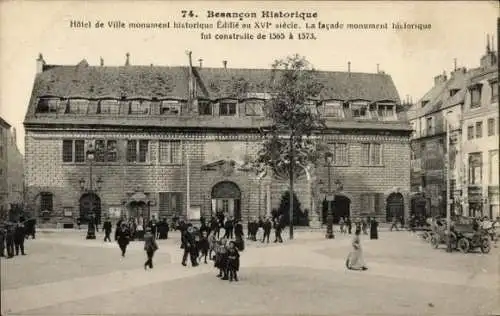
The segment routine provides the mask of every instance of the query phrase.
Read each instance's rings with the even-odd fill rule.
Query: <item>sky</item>
[[[24,153],[24,130],[22,124],[29,100],[36,71],[36,58],[40,52],[48,64],[75,65],[84,58],[92,65],[99,65],[100,56],[106,65],[124,65],[125,55],[129,51],[131,65],[188,65],[186,50],[192,51],[194,64],[201,57],[205,67],[222,67],[222,60],[228,60],[228,67],[243,68],[268,68],[275,59],[297,53],[304,56],[319,70],[346,71],[349,61],[353,72],[376,72],[378,66],[391,76],[402,99],[409,95],[415,102],[433,86],[433,77],[445,71],[453,71],[455,57],[458,67],[475,68],[485,51],[487,34],[493,34],[497,45],[497,22],[499,7],[496,1],[405,2],[363,1],[350,2],[330,1],[312,2],[259,1],[255,2],[231,1],[216,2],[174,1],[157,2],[141,1],[114,2],[110,1],[27,1],[23,2],[0,1],[0,116],[16,128],[20,150]],[[255,40],[251,41],[201,40],[200,30],[173,29],[146,29],[142,30],[122,29],[70,28],[70,21],[89,21],[94,25],[97,21],[150,22],[215,22],[220,19],[207,19],[207,10],[226,12],[258,12],[265,10],[296,12],[317,12],[318,18],[305,21],[299,19],[275,19],[271,22],[297,22],[305,30],[305,22],[312,24],[325,23],[389,23],[389,27],[393,22],[431,24],[430,30],[314,30],[317,39],[308,41],[288,40]],[[182,17],[181,10],[192,10],[198,16],[197,20]],[[228,33],[228,30],[214,29],[212,33]],[[263,20],[248,19],[252,24]],[[259,30],[251,29],[254,36]]]

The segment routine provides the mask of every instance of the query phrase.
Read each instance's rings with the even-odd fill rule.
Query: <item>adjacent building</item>
[[[488,42],[487,52],[481,59],[480,67],[471,69],[455,67],[449,76],[444,72],[434,78],[434,86],[407,112],[413,131],[411,138],[411,186],[412,196],[411,207],[414,212],[431,216],[446,214],[446,203],[450,203],[452,213],[469,216],[498,214],[498,74],[497,53],[491,50]],[[447,197],[447,181],[449,181],[450,189]]]
[[[488,216],[492,218],[500,216],[499,202],[499,133],[498,72],[498,53],[492,50],[488,42],[485,55],[481,57],[479,70],[468,81],[463,117],[462,139],[464,174],[464,203],[468,216]]]
[[[47,221],[70,221],[77,217],[88,218],[89,214],[117,216],[123,214],[162,217],[183,216],[193,220],[220,210],[245,220],[254,216],[264,216],[279,205],[281,196],[288,188],[287,180],[280,179],[271,172],[259,175],[248,166],[261,146],[262,129],[271,124],[264,114],[271,74],[270,69],[237,69],[228,67],[225,61],[220,69],[191,65],[171,67],[130,65],[128,53],[124,66],[94,66],[83,60],[76,65],[47,65],[40,54],[32,95],[24,121],[25,135],[27,204],[33,213]],[[410,181],[409,175],[410,157],[409,138],[411,131],[396,88],[390,76],[384,73],[356,73],[349,70],[344,72],[318,72],[318,78],[326,88],[308,105],[326,118],[327,130],[320,140],[328,143],[334,158],[330,175],[325,164],[314,168],[304,165],[305,173],[296,180],[296,193],[303,209],[307,209],[312,223],[317,223],[326,216],[327,182],[335,183],[335,219],[345,216],[373,215],[384,221],[392,216],[405,217],[408,213]]]
[[[24,159],[17,145],[16,130],[8,123],[4,119],[0,118],[0,217],[7,217],[10,211],[15,209],[20,210],[23,203],[24,188],[23,159]]]

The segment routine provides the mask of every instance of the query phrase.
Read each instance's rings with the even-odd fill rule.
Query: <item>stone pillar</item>
[[[266,185],[266,216],[270,217],[271,215],[272,208],[271,199],[271,184],[269,183],[267,184]]]
[[[311,205],[309,217],[310,220],[309,225],[312,228],[320,228],[321,226],[321,222],[319,216],[319,214],[316,208],[316,197],[313,180],[311,179],[308,184],[311,201]]]

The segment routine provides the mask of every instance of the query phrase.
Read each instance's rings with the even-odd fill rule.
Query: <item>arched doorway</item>
[[[86,193],[81,196],[79,203],[80,213],[80,217],[81,221],[85,223],[89,221],[91,215],[94,215],[97,225],[99,225],[101,221],[101,202],[100,198],[97,194],[93,193]]]
[[[327,222],[328,210],[328,204],[331,203],[331,207],[333,212],[333,220],[334,224],[338,224],[341,218],[350,217],[350,205],[351,201],[347,196],[339,194],[338,193],[335,197],[334,201],[329,202],[325,199],[322,206],[322,219],[324,224],[328,223]]]
[[[212,205],[212,210],[214,213],[220,211],[224,213],[234,217],[236,219],[241,219],[241,192],[239,188],[235,183],[228,181],[224,181],[216,184],[212,189],[211,197]]]
[[[404,219],[404,198],[402,194],[400,193],[391,193],[387,198],[386,203],[387,207],[386,208],[386,219],[388,222],[392,221],[394,217],[401,221],[401,222],[404,226],[405,217]]]

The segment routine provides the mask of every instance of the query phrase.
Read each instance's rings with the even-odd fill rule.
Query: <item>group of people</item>
[[[30,236],[35,240],[35,226],[33,221],[27,221],[26,222],[24,218],[20,218],[17,222],[6,221],[0,225],[0,257],[12,258],[19,255],[26,255],[24,244],[25,240]]]
[[[354,224],[355,231],[360,230],[364,235],[368,235],[368,229],[370,229],[370,239],[378,239],[378,222],[375,217],[357,218],[352,221],[349,217],[341,217],[339,221],[340,228],[340,232],[344,234],[352,234],[352,229]]]

